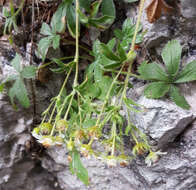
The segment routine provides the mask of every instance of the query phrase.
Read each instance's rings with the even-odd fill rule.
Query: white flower
[[[43,145],[43,146],[47,148],[51,146],[55,145],[55,143],[50,136],[42,136],[42,138],[37,141]]]

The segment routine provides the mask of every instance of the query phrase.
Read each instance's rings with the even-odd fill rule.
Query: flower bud
[[[66,121],[62,119],[58,121],[57,120],[56,129],[59,131],[64,131],[68,128],[68,124],[67,121]]]

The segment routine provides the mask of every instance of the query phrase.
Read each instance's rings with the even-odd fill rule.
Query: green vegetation
[[[37,68],[34,66],[27,66],[23,67],[22,63],[21,65],[22,60],[21,56],[17,54],[16,54],[15,58],[12,60],[11,64],[14,69],[16,73],[9,76],[3,81],[2,82],[0,86],[0,91],[4,91],[3,90],[5,83],[7,83],[11,81],[15,81],[14,82],[12,86],[9,90],[9,94],[11,101],[15,108],[14,98],[16,97],[19,102],[23,107],[27,108],[30,106],[30,102],[28,97],[26,87],[25,89],[24,79],[34,79],[35,77],[36,72]]]
[[[186,64],[184,68],[180,71],[180,62],[182,49],[178,41],[174,40],[172,40],[166,45],[162,52],[162,58],[164,62],[166,67],[166,72],[160,65],[156,63],[152,63],[148,64],[145,62],[140,66],[138,70],[140,74],[142,79],[147,80],[154,81],[148,85],[144,91],[145,96],[148,98],[160,98],[167,94],[168,93],[170,97],[175,103],[177,105],[185,109],[189,109],[191,107],[190,106],[185,99],[184,96],[180,95],[178,87],[176,87],[176,84],[181,83],[188,82],[196,80],[196,61],[192,61],[191,63]]]
[[[140,6],[137,23],[133,24],[131,19],[125,19],[121,30],[117,28],[114,32],[115,37],[105,44],[97,40],[93,43],[92,51],[90,53],[94,60],[87,68],[85,72],[83,81],[79,81],[78,77],[80,70],[79,39],[81,26],[88,28],[95,27],[101,30],[107,29],[115,19],[116,13],[113,0],[92,1],[90,0],[63,0],[52,17],[50,24],[43,22],[40,33],[42,37],[38,43],[37,54],[44,63],[49,48],[56,49],[60,47],[63,34],[67,31],[75,40],[75,56],[67,57],[69,61],[63,58],[58,59],[52,58],[52,62],[56,63],[57,68],[51,68],[52,71],[61,73],[64,72],[66,77],[58,95],[52,98],[48,108],[42,113],[42,122],[32,131],[32,135],[41,143],[46,147],[65,144],[69,151],[70,171],[88,186],[89,182],[88,173],[80,159],[80,153],[85,157],[92,156],[106,161],[110,166],[114,166],[118,163],[124,165],[137,156],[148,152],[145,162],[149,165],[156,161],[161,152],[153,152],[147,141],[147,137],[131,122],[130,115],[131,112],[141,112],[142,106],[127,97],[127,89],[133,87],[129,82],[129,77],[137,77],[141,79],[153,81],[145,90],[145,95],[150,98],[159,98],[163,96],[168,92],[173,101],[179,106],[188,109],[189,105],[179,93],[179,89],[174,84],[196,80],[195,74],[196,70],[195,61],[186,65],[182,71],[179,71],[181,48],[178,41],[171,41],[164,49],[162,55],[167,71],[166,73],[158,64],[152,63],[148,64],[145,62],[139,68],[140,77],[132,73],[132,66],[136,56],[135,48],[135,44],[141,43],[144,35],[140,21],[144,5],[144,0],[140,0]],[[22,67],[21,62],[21,56],[17,54],[11,64],[18,74],[9,78],[0,85],[0,92],[2,92],[6,83],[11,80],[16,80],[9,91],[11,101],[14,105],[14,96],[25,107],[29,107],[29,101],[26,88],[25,90],[24,79],[34,78],[35,74],[36,68],[32,66]],[[14,13],[13,3],[10,3],[10,11],[4,11],[5,23],[5,31],[11,32],[12,28],[16,29],[16,18],[22,8],[20,8]],[[132,151],[132,155],[126,155],[124,149],[124,136],[132,136],[135,143]],[[67,90],[67,81],[72,79],[71,73],[74,75],[73,83],[71,89]],[[102,152],[93,148],[93,144],[97,144],[103,148]],[[122,114],[122,106],[124,106],[128,119]],[[126,0],[126,2],[135,2],[138,0]],[[119,79],[121,75],[125,78],[123,81]]]

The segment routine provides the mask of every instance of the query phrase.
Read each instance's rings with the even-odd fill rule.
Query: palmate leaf
[[[175,83],[179,83],[188,82],[196,80],[196,60],[193,61],[187,64],[179,74],[177,77],[176,81],[175,82]]]
[[[164,82],[153,82],[151,83],[145,88],[144,93],[147,98],[160,98],[162,97],[168,92],[170,88],[170,84],[168,84]]]
[[[164,71],[158,64],[154,63],[147,64],[146,62],[143,62],[139,68],[138,69],[139,74],[140,74],[142,79],[147,80],[154,80],[163,81],[167,81],[169,80],[168,76]]]
[[[172,76],[176,76],[178,72],[179,68],[180,61],[181,57],[182,47],[180,45],[179,41],[175,40],[171,40],[171,41],[167,43],[167,44],[164,48],[162,52],[162,58],[166,66],[168,73]]]
[[[185,96],[180,95],[179,89],[175,86],[173,84],[170,89],[170,90],[169,94],[171,98],[175,103],[175,104],[184,109],[189,109],[190,107],[190,106],[184,97]]]

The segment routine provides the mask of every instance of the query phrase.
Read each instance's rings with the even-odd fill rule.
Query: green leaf
[[[52,45],[54,49],[55,49],[59,48],[60,40],[60,36],[58,35],[54,35],[52,39]]]
[[[76,33],[75,35],[76,29],[76,24],[75,11],[72,5],[69,5],[67,8],[67,12],[66,17],[67,15],[66,19],[67,17],[67,23],[68,29],[72,37],[75,38]]]
[[[91,6],[92,8],[91,9],[90,16],[91,18],[96,16],[98,12],[101,2],[102,1],[96,1],[94,2],[93,2]]]
[[[44,61],[49,48],[52,42],[52,37],[50,36],[51,37],[46,37],[41,39],[38,44],[38,52],[41,56],[42,57],[42,61]]]
[[[26,108],[28,108],[30,105],[29,99],[27,93],[27,91],[25,87],[24,83],[22,79],[18,78],[15,82],[12,87],[9,91],[9,94],[12,104],[14,104],[14,97],[16,97],[21,105]]]
[[[148,63],[144,62],[140,65],[142,66],[139,66],[138,71],[141,76],[142,79],[147,80],[153,80],[164,81],[168,81],[169,79],[167,75],[162,68],[158,64],[154,63],[146,64]]]
[[[162,52],[162,58],[167,68],[168,73],[173,76],[176,76],[178,72],[179,68],[180,61],[181,57],[182,48],[179,42],[180,41],[174,40],[171,41],[170,40],[164,48]]]
[[[137,113],[141,112],[141,111],[133,107],[134,106],[140,107],[139,106],[139,105],[132,100],[127,98],[123,98],[123,100],[124,104],[128,107],[127,108],[134,112],[138,112]]]
[[[179,89],[175,86],[173,84],[170,89],[170,93],[169,94],[173,102],[174,100],[175,104],[184,109],[190,109],[190,106],[186,100],[184,96],[180,95]]]
[[[80,156],[78,151],[76,150],[71,153],[72,155],[72,162],[70,164],[71,166],[70,167],[72,168],[72,172],[75,173],[78,178],[86,185],[87,185],[89,184],[89,180],[88,173],[86,169],[83,165],[80,159]]]
[[[113,53],[108,47],[108,45],[107,47],[104,43],[100,43],[102,53],[109,59],[115,61],[120,61],[120,58]]]
[[[11,62],[11,64],[17,72],[21,72],[22,67],[21,66],[21,56],[18,54],[17,53],[15,57]]]
[[[112,50],[112,48],[113,50],[116,44],[116,40],[117,39],[113,38],[110,40],[109,41],[107,44],[108,48]]]
[[[127,59],[127,55],[125,51],[122,47],[120,43],[118,43],[118,48],[117,46],[118,53],[121,59],[121,63],[122,62]]]
[[[115,7],[113,0],[103,0],[101,6],[101,10],[104,16],[105,15],[112,16],[113,17],[113,21],[114,20],[116,16],[116,12]]]
[[[178,75],[176,80],[175,83],[179,83],[188,82],[196,80],[196,60],[195,60],[191,62],[186,65],[183,69]]]
[[[107,76],[103,76],[99,82],[97,83],[100,89],[101,89],[101,93],[99,97],[97,98],[104,100],[108,92],[108,90],[109,90],[112,83],[112,79],[111,78]],[[116,86],[115,84],[110,94],[110,96],[113,96],[115,94]]]
[[[128,18],[123,22],[122,31],[125,36],[125,38],[130,37],[132,37],[134,34],[135,29],[135,25],[133,23],[132,19]],[[140,24],[138,31],[138,32],[142,30],[142,25]]]
[[[97,39],[93,44],[93,52],[92,50],[91,55],[97,58],[98,57],[100,57],[100,41]]]
[[[101,92],[100,87],[99,89],[98,84],[91,82],[93,81],[87,78],[86,79],[82,84],[80,84],[77,88],[77,89],[80,93],[82,95],[85,97],[90,97],[95,98],[99,96]]]
[[[91,2],[91,0],[79,0],[79,2],[80,6],[86,10],[88,12],[90,12]]]
[[[41,29],[40,33],[47,36],[52,35],[52,32],[49,25],[47,23],[43,23]]]
[[[53,16],[51,21],[51,25],[53,33],[59,32],[60,33],[64,31],[65,29],[65,25],[66,25],[63,19],[64,16],[65,18],[66,14],[67,4],[64,2],[60,4],[57,10]]]
[[[25,67],[24,67],[21,73],[22,77],[25,78],[30,79],[31,78],[35,78],[36,74],[37,67],[33,66],[27,66]]]
[[[72,61],[68,63],[66,63],[66,64],[61,61],[61,60],[54,58],[51,60],[54,61],[58,66],[58,68],[53,68],[55,69],[50,68],[50,70],[57,73],[61,73],[66,71],[67,73],[71,67],[74,67],[72,66],[76,63],[73,61]]]
[[[84,129],[85,128],[89,128],[93,126],[95,126],[96,122],[96,119],[90,119],[92,118],[85,120],[83,124]]]
[[[138,104],[133,100],[129,98],[124,98],[122,99],[128,103],[128,104],[133,105],[138,107],[142,106]]]
[[[147,98],[160,98],[164,96],[169,90],[170,88],[170,84],[168,84],[164,82],[155,82],[151,83],[145,88],[144,93]]]
[[[83,24],[87,24],[88,22],[88,18],[82,11],[78,10],[80,20]]]
[[[106,25],[112,22],[110,21],[113,20],[113,17],[106,15],[103,16],[98,18],[89,18],[89,24],[97,28],[104,29],[108,28],[107,27],[103,25]]]
[[[115,69],[121,66],[123,64],[120,62],[108,62],[108,64],[104,65],[104,69]]]
[[[115,37],[119,39],[119,40],[123,40],[124,36],[123,32],[119,29],[115,29],[114,32]]]
[[[5,17],[9,17],[10,15],[7,9],[8,8],[3,7],[3,11],[2,9],[3,15]]]

